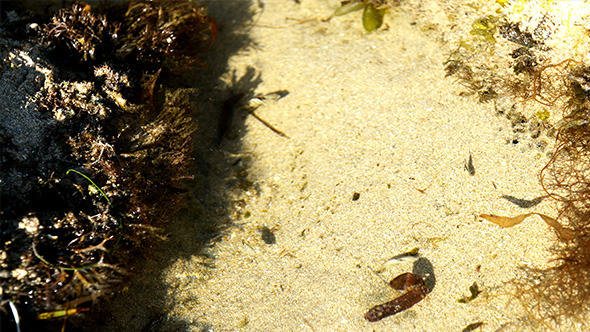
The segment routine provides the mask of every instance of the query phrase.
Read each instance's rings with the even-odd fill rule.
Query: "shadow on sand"
[[[215,44],[203,57],[204,66],[175,79],[168,84],[176,88],[196,89],[190,98],[197,111],[195,118],[198,127],[194,137],[193,172],[194,180],[188,205],[166,229],[167,241],[155,241],[149,252],[151,256],[138,257],[129,276],[132,280],[130,288],[122,291],[109,301],[104,301],[91,317],[94,322],[83,330],[96,331],[181,331],[192,329],[207,331],[211,326],[205,321],[188,321],[176,320],[168,316],[174,305],[169,294],[175,291],[165,281],[163,271],[179,260],[186,261],[197,259],[204,262],[205,269],[214,267],[215,253],[213,247],[227,228],[232,226],[232,213],[240,202],[236,198],[240,191],[252,186],[249,180],[235,176],[236,172],[243,171],[249,167],[251,161],[239,155],[242,148],[241,137],[245,131],[244,124],[245,117],[235,113],[224,139],[218,142],[218,124],[223,103],[234,95],[243,93],[246,98],[251,95],[261,81],[260,74],[250,67],[243,76],[237,77],[229,68],[228,61],[232,55],[257,47],[248,34],[259,12],[263,9],[258,2],[247,0],[231,0],[215,1],[205,1],[209,14],[216,20],[219,32]]]

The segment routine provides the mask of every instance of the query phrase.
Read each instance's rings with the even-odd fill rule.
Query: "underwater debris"
[[[362,21],[365,31],[370,32],[377,30],[383,23],[384,16],[389,8],[400,5],[401,0],[346,0],[341,2],[341,7],[335,10],[332,15],[322,21],[328,21],[335,16],[341,16],[363,9]]]
[[[375,31],[377,29],[381,26],[383,22],[383,18],[386,12],[386,9],[379,9],[375,7],[372,3],[368,2],[363,11],[362,20],[363,26],[366,31],[369,32]]]
[[[232,120],[235,112],[240,109],[245,110],[268,128],[277,134],[282,137],[289,138],[285,133],[276,128],[253,112],[268,101],[276,101],[290,94],[287,90],[279,90],[263,95],[258,95],[247,100],[244,100],[248,94],[244,93],[236,94],[224,101],[218,121],[218,130],[217,137],[214,145],[219,146],[225,135],[231,126]]]
[[[590,279],[590,235],[589,228],[590,214],[590,176],[588,172],[590,148],[590,125],[584,121],[577,123],[578,119],[584,119],[588,116],[587,101],[587,91],[577,84],[584,84],[570,76],[569,96],[568,108],[571,126],[562,126],[557,136],[558,145],[550,161],[540,172],[541,184],[549,196],[560,203],[559,214],[561,219],[566,221],[574,236],[567,241],[563,240],[553,250],[555,264],[546,269],[529,269],[528,279],[518,283],[520,291],[517,295],[522,300],[536,305],[535,317],[546,320],[550,319],[560,323],[577,322],[587,327],[587,317],[590,304],[590,290],[588,286]],[[572,69],[572,74],[580,78],[588,74],[588,67],[583,66]]]
[[[47,46],[53,59],[59,63],[111,61],[117,58],[127,64],[132,64],[138,62],[154,72],[162,68],[174,73],[182,72],[193,66],[202,64],[199,60],[199,56],[211,47],[217,37],[217,28],[215,20],[207,14],[205,6],[197,2],[185,0],[131,0],[126,11],[120,9],[107,11],[104,15],[93,13],[90,5],[83,3],[75,3],[72,7],[59,10],[49,23],[42,26],[39,36],[42,44]]]
[[[530,75],[534,75],[538,64],[536,55],[527,47],[520,47],[509,54],[515,61],[513,68],[514,73],[517,74],[525,73]]]
[[[134,70],[134,65],[143,60],[141,53],[128,54],[124,62],[115,52],[132,40],[125,39],[129,29],[122,15],[125,11],[97,13],[88,5],[80,3],[59,11],[38,30],[39,34],[17,42],[0,35],[0,57],[3,69],[0,73],[0,81],[15,84],[0,84],[5,99],[0,104],[9,111],[0,113],[0,148],[4,167],[0,168],[0,178],[2,183],[1,234],[4,245],[0,252],[1,269],[15,278],[1,278],[3,299],[13,301],[30,323],[40,317],[86,311],[76,306],[111,295],[125,281],[131,255],[145,251],[147,240],[159,238],[158,228],[185,204],[190,176],[188,170],[192,148],[192,135],[196,127],[193,104],[188,99],[189,89],[166,89],[165,83],[156,84],[161,68],[171,73],[176,67],[167,65],[185,56],[198,58],[198,50],[204,50],[214,39],[214,25],[202,6],[188,0],[157,1],[161,4],[176,3],[174,17],[165,9],[159,8],[159,22],[167,33],[178,33],[171,24],[166,26],[165,18],[190,24],[191,30],[202,43],[196,49],[176,39],[165,47],[167,52],[150,53],[148,65]],[[5,318],[7,302],[3,300],[0,320]],[[203,25],[193,25],[197,15],[201,15]],[[17,105],[8,106],[8,99]],[[155,5],[156,1],[143,1]]]
[[[505,228],[512,227],[522,222],[523,220],[532,215],[537,215],[541,217],[547,224],[555,230],[560,239],[565,241],[572,240],[575,236],[575,230],[573,229],[562,226],[557,220],[553,218],[543,214],[533,212],[533,213],[522,214],[515,217],[505,217],[489,214],[481,214],[479,217],[487,220],[496,224],[501,227]]]
[[[403,273],[390,281],[389,285],[393,288],[400,291],[406,291],[402,295],[391,301],[371,308],[363,317],[370,322],[375,322],[408,309],[410,308],[425,298],[429,291],[422,277],[413,273]]]
[[[458,300],[459,303],[464,303],[462,304],[468,303],[476,299],[481,292],[478,287],[477,283],[475,281],[469,288],[471,295],[467,297],[463,297],[459,299]]]
[[[589,149],[588,102],[590,98],[588,81],[589,67],[573,59],[567,59],[543,65],[538,57],[523,46],[515,50],[510,56],[517,58],[513,73],[523,77],[518,79],[512,78],[512,81],[498,79],[499,84],[505,84],[510,87],[504,89],[509,96],[520,99],[524,102],[531,101],[544,107],[535,111],[532,116],[542,121],[542,127],[551,118],[553,125],[557,130],[556,141],[557,146],[550,161],[540,172],[541,183],[547,195],[533,200],[522,200],[508,196],[504,198],[524,208],[532,207],[545,198],[552,199],[560,205],[558,210],[559,220],[542,214],[537,214],[557,233],[559,242],[550,249],[554,257],[550,268],[525,268],[526,276],[512,281],[517,287],[516,296],[528,307],[537,308],[529,312],[531,316],[544,322],[552,321],[559,325],[574,321],[585,322],[590,294],[586,286],[590,281],[590,257],[588,235],[588,215],[586,211],[590,211],[590,179],[587,174]],[[535,213],[519,215],[515,217],[502,217],[490,215],[480,216],[503,227],[511,227],[521,222],[530,215]],[[561,120],[556,120],[554,114],[563,113]]]
[[[211,16],[207,15],[205,6],[197,2],[184,0],[132,0],[125,15],[124,24],[120,38],[123,44],[117,51],[117,55],[125,59],[130,58],[168,68],[173,72],[180,72],[196,64],[200,64],[198,56],[209,49],[215,41],[217,36],[217,26],[215,21]]]
[[[474,167],[471,153],[470,152],[468,160],[464,163],[464,167],[467,172],[468,172],[470,176],[474,176],[475,174],[475,167]]]
[[[528,49],[529,49],[538,45],[539,41],[535,40],[530,32],[520,30],[520,23],[509,22],[501,24],[499,28],[499,34],[507,40],[520,45]]]
[[[73,308],[75,309],[60,310],[40,313],[37,317],[37,319],[43,320],[60,318],[74,315],[75,314],[81,312],[89,311],[89,308]]]
[[[590,157],[590,88],[587,40],[588,36],[587,21],[589,8],[586,3],[580,3],[580,7],[566,6],[559,2],[502,1],[486,8],[498,18],[494,23],[496,31],[485,36],[486,31],[493,32],[492,25],[481,25],[475,35],[465,36],[457,41],[457,46],[444,64],[448,76],[456,77],[465,90],[459,94],[463,96],[475,95],[481,102],[493,100],[497,110],[512,122],[514,137],[507,138],[507,143],[522,143],[522,133],[529,132],[533,141],[542,134],[555,142],[555,149],[546,154],[551,158],[539,174],[546,198],[558,204],[557,218],[539,215],[558,235],[558,240],[550,249],[551,258],[546,268],[524,268],[524,274],[513,280],[517,296],[532,321],[540,322],[551,329],[560,330],[574,325],[587,330],[590,304],[590,212]],[[488,215],[480,216],[504,227],[509,227],[521,222],[532,214],[522,214],[513,218]],[[527,200],[504,196],[504,198],[525,209],[539,203],[541,199]],[[543,150],[548,142],[540,140],[527,145]]]
[[[479,328],[483,325],[484,325],[484,322],[475,322],[470,324],[463,329],[462,332],[471,332]]]
[[[567,88],[566,84],[561,84],[557,85],[552,82],[555,78],[555,76],[550,74],[543,76],[544,72],[549,69],[557,70],[557,77],[562,79],[568,75],[566,73],[570,65],[575,64],[581,64],[577,61],[572,59],[567,59],[555,64],[550,64],[539,67],[533,78],[533,88],[527,99],[533,100],[545,106],[554,106],[558,100],[566,95],[564,88]],[[548,78],[549,84],[543,84],[544,78]]]
[[[497,25],[498,17],[491,15],[484,17],[477,20],[472,24],[472,29],[470,32],[470,34],[482,37],[488,43],[492,44],[496,42],[494,35],[497,29]]]

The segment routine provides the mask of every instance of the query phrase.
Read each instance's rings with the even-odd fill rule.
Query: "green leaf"
[[[377,29],[382,25],[383,21],[383,17],[387,9],[378,9],[374,7],[370,2],[365,7],[362,18],[363,26],[367,32],[371,32]]]

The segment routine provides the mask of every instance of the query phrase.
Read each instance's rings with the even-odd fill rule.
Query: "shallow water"
[[[278,136],[251,116],[240,115],[218,151],[206,145],[215,139],[208,119],[202,117],[204,147],[197,147],[197,156],[208,151],[214,156],[197,160],[200,177],[214,176],[207,191],[196,191],[214,196],[198,198],[199,207],[180,217],[162,251],[153,258],[157,274],[145,277],[129,294],[114,301],[110,325],[136,331],[156,323],[160,330],[343,331],[373,330],[396,331],[458,331],[475,322],[484,322],[483,330],[522,330],[531,326],[521,308],[507,293],[506,283],[520,274],[519,266],[540,266],[547,262],[547,249],[555,238],[541,220],[530,220],[515,228],[503,229],[476,217],[483,212],[514,215],[528,211],[500,197],[508,195],[525,200],[544,195],[536,174],[548,161],[543,151],[509,143],[513,134],[509,120],[497,115],[493,105],[458,96],[463,88],[445,74],[443,65],[454,45],[442,42],[438,33],[427,30],[418,15],[393,10],[385,16],[386,29],[367,35],[362,29],[359,12],[325,21],[338,2],[288,1],[244,2],[239,22],[224,13],[223,1],[210,3],[211,14],[218,19],[221,59],[207,59],[213,73],[225,72],[215,84],[200,89],[214,100],[201,106],[212,115],[224,100],[248,88],[259,94],[288,89],[289,96],[261,107],[255,113],[290,136],[289,140]],[[398,294],[382,282],[370,269],[377,270],[387,281],[404,272],[423,274],[432,289],[425,299],[407,311],[375,323],[366,322],[363,314],[373,306],[389,301]],[[228,225],[211,246],[192,242],[206,222]],[[389,258],[419,247],[420,261],[385,264]],[[475,281],[484,293],[468,304],[459,303]],[[254,42],[228,50],[226,44],[239,40],[241,30]],[[552,205],[543,202],[535,207],[535,212],[553,213]],[[277,241],[271,245],[260,236],[265,226]],[[476,174],[471,176],[464,166],[471,154]]]

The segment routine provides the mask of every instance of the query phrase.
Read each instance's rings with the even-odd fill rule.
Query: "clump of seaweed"
[[[478,94],[480,102],[487,102],[505,96],[512,96],[527,100],[543,94],[542,88],[558,86],[554,84],[542,84],[544,71],[550,68],[559,67],[559,65],[549,65],[545,67],[539,65],[545,60],[537,54],[545,50],[543,40],[534,38],[530,32],[521,30],[519,24],[501,20],[494,16],[486,16],[475,21],[470,34],[475,37],[470,41],[462,41],[457,49],[451,53],[445,64],[446,75],[458,78],[460,83],[469,89],[463,95]],[[488,61],[489,56],[495,60],[493,67]],[[545,29],[545,26],[538,26],[537,30]],[[502,37],[501,42],[497,37]],[[535,35],[541,35],[538,31]],[[501,54],[499,50],[506,52]]]
[[[568,108],[557,137],[558,144],[551,160],[541,171],[540,176],[543,187],[551,197],[560,203],[559,217],[567,222],[569,228],[574,231],[575,236],[570,241],[561,241],[554,249],[555,258],[552,266],[546,269],[532,269],[529,276],[536,283],[523,285],[523,290],[519,295],[529,303],[535,304],[531,312],[534,317],[553,320],[559,324],[571,319],[587,326],[587,316],[590,309],[590,290],[587,286],[590,282],[590,139],[589,109],[590,93],[586,84],[590,70],[589,66],[579,66],[572,69],[565,77],[568,83],[566,95],[570,97],[567,103]]]
[[[217,36],[217,27],[214,19],[206,13],[206,8],[196,2],[181,0],[155,0],[151,1],[137,0],[132,0],[124,18],[125,25],[121,39],[123,44],[117,51],[118,56],[125,58],[132,58],[144,62],[166,67],[175,70],[182,70],[192,65],[199,64],[197,56],[210,48]]]
[[[104,15],[91,14],[91,6],[81,3],[76,3],[69,9],[62,9],[55,15],[51,19],[50,23],[45,24],[41,33],[44,44],[48,45],[54,58],[60,59],[65,62],[76,62],[93,60],[102,58],[110,52],[117,38],[117,33],[120,27],[119,23],[112,23],[108,21]]]
[[[508,116],[518,115],[520,122],[527,122],[536,117],[542,122],[549,135],[553,130],[556,145],[548,163],[540,172],[541,183],[548,196],[559,204],[557,218],[535,213],[529,213],[510,218],[484,214],[482,217],[503,227],[511,227],[530,215],[537,214],[557,232],[558,240],[551,248],[552,258],[547,268],[526,268],[523,278],[513,280],[517,290],[516,294],[531,317],[550,327],[562,327],[574,321],[588,328],[587,318],[590,311],[590,209],[590,66],[575,58],[556,57],[546,43],[554,34],[555,25],[551,21],[551,15],[545,14],[531,30],[523,29],[521,24],[501,18],[477,20],[470,34],[474,36],[471,40],[463,40],[445,63],[448,76],[456,77],[467,90],[464,95],[476,94],[481,102],[494,101],[499,112]],[[525,116],[517,109],[527,112],[532,116]]]
[[[92,302],[109,295],[125,280],[131,256],[145,248],[146,240],[163,237],[157,233],[160,226],[184,205],[187,187],[192,137],[196,127],[193,117],[195,111],[189,102],[187,90],[168,88],[156,82],[162,69],[173,71],[179,66],[166,66],[186,60],[191,64],[198,63],[198,55],[214,41],[214,24],[202,6],[187,0],[146,1],[133,1],[131,8],[151,8],[160,14],[157,23],[158,34],[144,41],[120,37],[137,31],[128,27],[121,14],[94,14],[90,6],[80,3],[59,11],[40,31],[41,38],[32,39],[25,44],[0,37],[0,80],[15,84],[2,84],[2,90],[7,99],[0,102],[1,107],[10,111],[0,113],[0,135],[2,164],[12,166],[0,168],[2,189],[0,268],[2,290],[1,309],[16,305],[21,316],[40,319],[62,317],[86,311]],[[122,58],[117,51],[143,42],[144,50]],[[151,65],[145,71],[133,69],[139,62]],[[2,310],[2,322],[11,321]],[[166,45],[157,43],[163,39],[171,40]],[[150,50],[146,47],[151,42],[158,44]],[[61,62],[54,58],[61,51]],[[8,100],[19,105],[7,105]]]
[[[91,6],[78,1],[70,8],[61,9],[51,19],[49,23],[42,26],[40,33],[41,43],[47,46],[53,59],[62,62],[74,62],[97,63],[107,58],[118,58],[129,65],[142,65],[155,72],[161,67],[174,72],[179,72],[200,64],[199,55],[208,50],[216,39],[217,27],[214,19],[208,15],[205,6],[196,2],[184,0],[134,0],[129,3],[126,11],[121,5],[102,8],[103,14],[96,14],[91,11]]]

